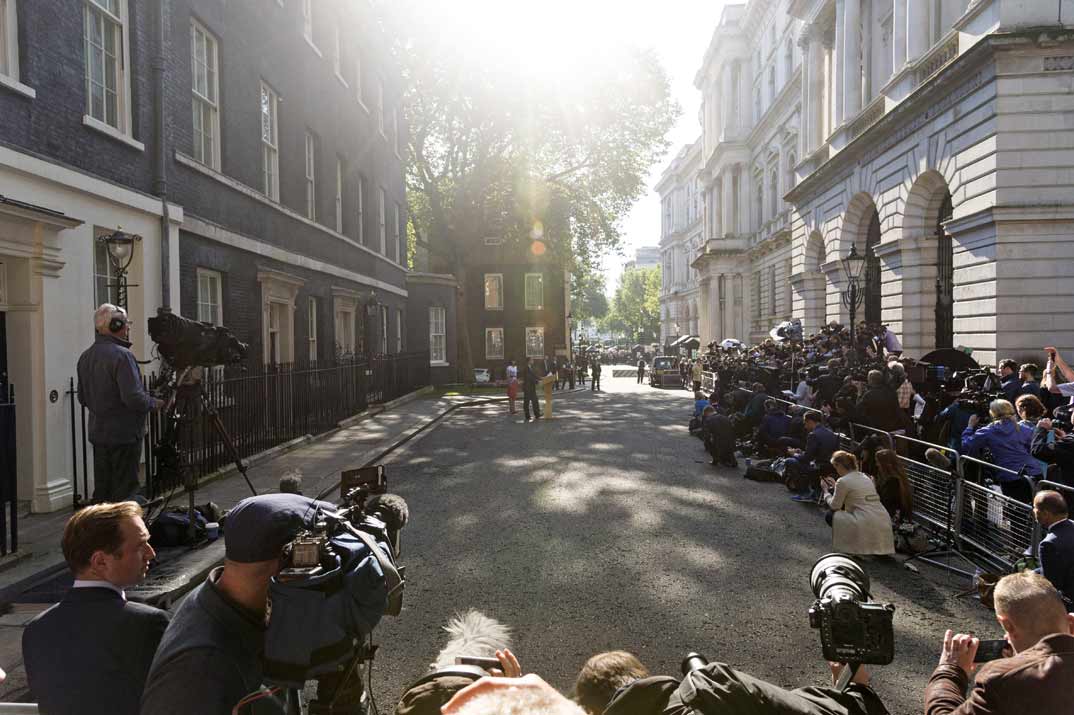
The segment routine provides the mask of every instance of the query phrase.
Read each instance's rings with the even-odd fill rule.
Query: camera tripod
[[[253,495],[258,495],[248,476],[246,467],[217,409],[208,398],[206,386],[201,377],[201,368],[187,367],[176,376],[169,366],[164,374],[175,377],[174,382],[166,379],[166,385],[173,393],[166,401],[161,436],[154,450],[157,457],[157,476],[168,478],[173,485],[181,479],[188,496],[188,535],[192,544],[196,538],[195,495],[197,484],[191,465],[187,464],[179,447],[181,429],[189,437],[193,436],[197,417],[199,413],[205,416],[236,468],[242,475]]]

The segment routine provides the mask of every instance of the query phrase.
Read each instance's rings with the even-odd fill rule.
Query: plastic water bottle
[[[745,466],[748,471],[751,468],[752,460],[750,457],[746,457],[745,460]]]

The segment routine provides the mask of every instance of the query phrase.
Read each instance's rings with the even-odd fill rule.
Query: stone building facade
[[[703,189],[699,174],[701,138],[682,149],[665,170],[655,189],[661,196],[661,238],[659,243],[661,272],[660,311],[660,344],[666,346],[682,336],[699,334],[699,291],[696,268],[691,266],[693,257],[701,247],[703,207],[701,194]]]
[[[793,101],[798,111],[786,128],[795,131],[794,176],[781,193],[789,209],[791,312],[811,332],[827,321],[847,319],[839,296],[846,283],[838,261],[854,245],[867,256],[863,318],[886,324],[901,337],[907,354],[919,356],[939,347],[966,346],[985,365],[1007,356],[1036,355],[1046,343],[1070,351],[1074,345],[1074,285],[1070,279],[1074,256],[1074,192],[1070,171],[1074,163],[1074,82],[1074,0],[1030,4],[1019,0],[752,0],[745,6],[728,6],[717,30],[698,86],[718,87],[707,67],[737,42],[752,47],[750,17],[772,18],[790,28],[800,61]],[[711,231],[698,265],[731,263],[750,242],[722,229],[726,216],[715,192],[707,193],[706,210],[719,229]],[[721,110],[719,98],[705,106],[716,114],[715,130],[705,136],[735,139],[742,133],[721,134],[727,111],[738,117],[727,92],[719,92],[729,110]],[[739,337],[716,320],[709,320],[708,338]],[[738,142],[716,141],[715,153],[742,153]]]
[[[701,343],[732,338],[753,342],[763,338],[774,325],[791,316],[793,304],[789,279],[791,268],[791,208],[782,197],[792,187],[799,154],[801,55],[796,43],[801,22],[788,14],[786,1],[756,0],[745,5],[726,6],[694,82],[702,92],[700,172],[705,210],[704,243],[692,261],[699,274]]]

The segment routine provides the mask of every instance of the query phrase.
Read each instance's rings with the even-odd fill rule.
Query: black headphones
[[[122,314],[114,314],[109,324],[109,330],[113,333],[119,332],[123,327],[127,325],[127,318]]]

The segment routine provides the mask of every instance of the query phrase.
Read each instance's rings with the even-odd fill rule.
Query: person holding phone
[[[968,694],[967,690],[981,644],[979,639],[970,634],[955,634],[949,629],[945,634],[939,664],[931,676],[925,692],[925,715],[1023,715],[1027,713],[1070,713],[1070,693],[1074,686],[1074,614],[1068,614],[1059,593],[1047,579],[1033,572],[1021,572],[1006,576],[997,583],[994,593],[994,603],[997,620],[1005,632],[1011,655],[994,660],[981,667]],[[990,642],[989,646],[995,650],[997,644]]]

